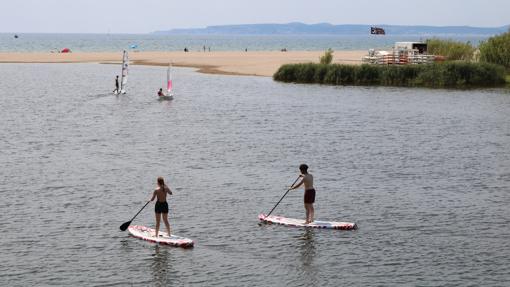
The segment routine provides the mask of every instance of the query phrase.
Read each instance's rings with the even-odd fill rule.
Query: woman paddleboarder
[[[158,177],[157,180],[158,187],[154,190],[153,195],[150,201],[153,201],[156,197],[157,199],[155,206],[156,228],[155,236],[158,237],[161,218],[162,217],[168,233],[169,238],[171,234],[170,230],[170,226],[168,220],[168,204],[166,200],[167,193],[172,196],[172,193],[168,186],[165,183],[163,177]]]
[[[290,189],[296,189],[300,187],[300,186],[304,184],[304,205],[306,212],[306,217],[305,224],[313,223],[314,219],[314,209],[313,204],[315,201],[315,190],[313,186],[313,175],[307,172],[308,166],[305,164],[301,164],[299,167],[301,174],[302,180],[298,184]]]

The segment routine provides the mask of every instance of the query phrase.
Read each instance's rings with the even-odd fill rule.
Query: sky
[[[510,24],[510,0],[428,0],[424,1],[386,0],[369,1],[364,0],[199,0],[26,0],[0,0],[0,33],[148,33],[159,30],[168,30],[176,28],[200,28],[213,25],[300,22],[311,24],[327,22],[333,24],[364,24],[375,25],[379,24],[406,25],[461,26],[496,27]]]

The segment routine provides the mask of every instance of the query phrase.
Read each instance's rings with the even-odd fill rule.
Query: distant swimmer
[[[112,92],[117,93],[119,92],[119,77],[117,74],[115,81],[115,90]]]
[[[157,94],[158,94],[159,97],[164,97],[165,95],[163,92],[162,88],[160,88]]]
[[[169,222],[168,221],[168,214],[169,210],[168,205],[166,198],[167,194],[172,195],[172,191],[170,189],[165,183],[163,177],[157,177],[157,188],[154,190],[153,195],[150,201],[152,201],[157,198],[156,202],[155,207],[156,227],[155,236],[158,237],[161,218],[162,217],[167,230],[169,236],[171,235]]]
[[[313,184],[313,175],[307,172],[308,166],[305,164],[301,164],[299,167],[301,174],[302,180],[296,185],[290,188],[292,189],[296,189],[303,185],[304,185],[304,205],[306,213],[306,217],[305,224],[313,223],[314,219],[314,209],[313,204],[315,201],[315,190]]]

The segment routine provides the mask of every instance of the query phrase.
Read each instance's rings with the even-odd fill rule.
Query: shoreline
[[[232,51],[200,52],[184,52],[180,51],[164,52],[138,52],[134,51],[129,53],[131,65],[167,66],[170,61],[173,66],[196,68],[198,72],[211,74],[232,75],[261,76],[272,77],[282,64],[319,62],[319,57],[323,55],[325,51],[289,51],[285,52],[275,51],[251,51],[246,52]],[[89,63],[112,64],[120,64],[122,60],[122,52],[87,52],[65,53],[19,52],[0,52],[0,64],[5,63]],[[368,53],[363,50],[345,51],[334,51],[333,63],[346,64],[361,64],[361,58]]]

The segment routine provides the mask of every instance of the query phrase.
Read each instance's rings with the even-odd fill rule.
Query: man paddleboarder
[[[170,226],[168,220],[168,211],[169,213],[168,204],[166,198],[167,194],[172,195],[172,193],[168,186],[165,183],[163,177],[157,177],[157,188],[154,190],[153,195],[150,201],[153,201],[156,197],[157,199],[155,206],[156,230],[155,236],[158,237],[161,218],[162,217],[168,233],[169,238],[171,234],[170,231]]]
[[[302,180],[296,185],[290,188],[293,190],[298,188],[302,185],[304,185],[304,205],[306,213],[306,217],[305,224],[313,223],[314,219],[314,209],[313,204],[315,201],[315,190],[313,186],[313,175],[307,172],[308,166],[305,164],[301,164],[299,167],[301,174]]]

